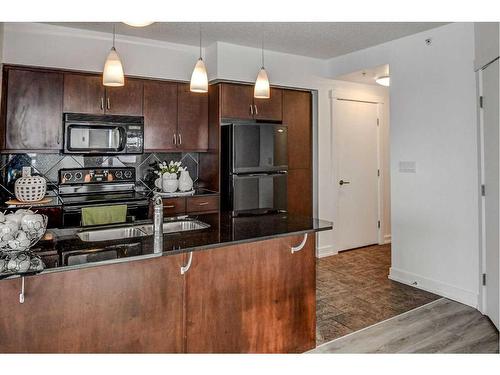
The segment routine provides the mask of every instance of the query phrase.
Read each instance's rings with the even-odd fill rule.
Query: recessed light
[[[127,25],[134,27],[143,27],[148,26],[154,23],[155,22],[138,21],[134,22],[134,21],[130,22],[122,22],[125,23]]]
[[[390,87],[390,76],[381,76],[377,78],[375,80],[377,84],[388,87],[389,85]]]

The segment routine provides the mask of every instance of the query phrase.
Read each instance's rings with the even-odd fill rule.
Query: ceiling
[[[265,49],[281,52],[324,59],[342,55],[446,24],[445,23],[399,22],[361,22],[357,23],[345,22],[321,22],[317,23],[305,22],[284,22],[256,23],[246,22],[234,23],[215,22],[200,24],[203,31],[203,46],[209,45],[217,41],[260,48],[263,38],[265,45]],[[116,23],[116,33],[120,34],[190,45],[199,45],[199,35],[200,23],[158,22],[146,27],[136,28],[120,23]],[[107,32],[112,32],[112,23],[87,22],[51,23],[56,25],[89,30]]]
[[[375,81],[376,78],[383,76],[389,76],[389,64],[379,66],[365,69],[335,77],[336,80],[348,81],[352,82],[361,83],[365,84],[378,85]]]

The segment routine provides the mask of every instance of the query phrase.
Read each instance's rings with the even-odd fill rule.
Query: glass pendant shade
[[[257,98],[266,99],[270,98],[270,86],[269,81],[266,70],[262,67],[259,72],[255,83],[254,90],[254,97]]]
[[[376,79],[376,83],[380,85],[388,87],[389,85],[390,87],[390,77],[388,76],[381,76]]]
[[[124,73],[122,64],[119,56],[115,48],[116,47],[112,47],[109,53],[104,66],[103,77],[103,85],[106,86],[118,87],[119,86],[124,86]]]
[[[191,77],[190,86],[190,91],[193,92],[204,93],[208,92],[208,80],[207,71],[203,60],[200,56],[195,66]]]

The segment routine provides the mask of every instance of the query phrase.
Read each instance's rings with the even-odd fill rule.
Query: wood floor
[[[344,337],[334,340],[315,349],[310,353],[499,353],[499,337],[498,332],[489,320],[475,309],[457,302],[443,298],[424,306]]]
[[[388,279],[389,269],[391,261],[391,252],[390,245],[377,245],[349,251],[317,260],[317,345],[324,343],[369,326],[431,302],[441,297]]]

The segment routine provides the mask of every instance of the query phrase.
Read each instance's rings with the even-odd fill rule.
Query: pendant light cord
[[[200,59],[202,59],[202,31],[201,24],[200,22],[199,29],[199,36],[200,52]]]
[[[264,38],[262,38],[262,68],[264,68]]]
[[[113,22],[113,48],[115,48],[115,25]]]

